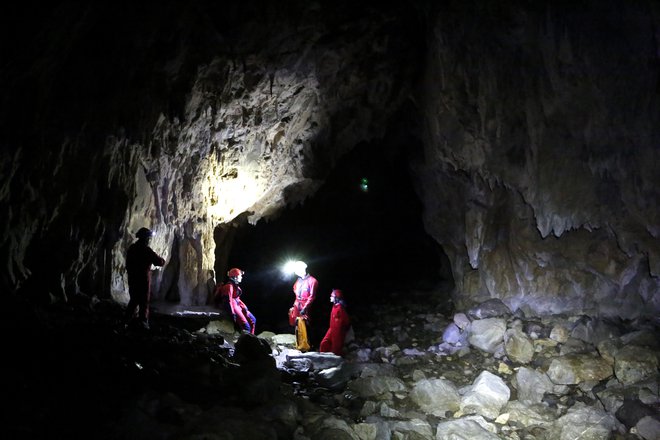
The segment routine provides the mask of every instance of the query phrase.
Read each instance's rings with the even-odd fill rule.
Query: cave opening
[[[359,144],[340,159],[313,197],[282,212],[279,216],[250,225],[244,217],[237,220],[232,234],[225,226],[224,240],[216,238],[216,265],[218,282],[226,281],[227,267],[239,267],[246,272],[242,284],[246,304],[257,317],[260,329],[276,332],[288,331],[287,312],[293,301],[292,286],[296,275],[286,275],[280,270],[287,260],[300,259],[308,263],[308,270],[319,282],[315,308],[321,317],[329,316],[329,295],[333,288],[342,289],[354,314],[375,302],[394,300],[406,301],[406,292],[418,291],[437,296],[439,284],[452,284],[447,258],[439,244],[425,232],[422,221],[422,205],[415,192],[408,165],[411,158],[421,154],[422,143],[408,140],[405,144],[383,145],[382,141]],[[219,262],[226,262],[226,267],[220,267]]]

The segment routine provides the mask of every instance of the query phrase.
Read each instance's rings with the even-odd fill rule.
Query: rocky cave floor
[[[499,301],[490,301],[463,313],[450,313],[447,304],[432,304],[426,292],[406,293],[406,304],[396,303],[402,292],[394,292],[381,303],[354,315],[354,336],[343,359],[329,354],[301,353],[293,348],[293,335],[259,334],[257,338],[233,332],[228,322],[213,314],[153,314],[151,329],[121,328],[122,306],[111,302],[77,297],[67,303],[36,307],[13,299],[6,308],[4,377],[5,438],[202,439],[580,439],[660,439],[659,354],[658,322],[648,321],[597,320],[584,316],[525,317],[521,312],[513,314]]]

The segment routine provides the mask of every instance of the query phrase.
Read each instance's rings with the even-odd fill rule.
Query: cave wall
[[[411,165],[424,208],[424,226],[449,256],[456,284],[455,301],[460,308],[491,297],[501,298],[512,308],[543,314],[569,311],[630,317],[659,311],[659,273],[658,144],[658,9],[653,2],[520,3],[506,7],[485,2],[419,2],[389,6],[365,3],[290,1],[286,5],[257,2],[164,2],[160,5],[62,2],[38,7],[13,5],[2,31],[4,54],[0,77],[6,88],[0,108],[2,142],[0,200],[3,228],[0,237],[2,290],[68,300],[74,294],[103,295],[126,301],[124,254],[138,227],[149,226],[157,232],[152,245],[168,262],[155,276],[154,296],[193,305],[206,303],[208,270],[214,267],[214,231],[242,215],[254,223],[311,197],[338,159],[357,144],[382,139],[404,108],[419,118],[409,134],[424,143],[425,157]]]
[[[407,97],[417,46],[406,36],[416,12],[403,5],[382,9],[342,2],[291,1],[284,4],[204,2],[164,2],[160,5],[62,2],[35,9],[13,5],[3,35],[11,57],[2,66],[2,82],[9,85],[0,116],[9,129],[2,133],[11,153],[2,155],[3,182],[0,191],[0,205],[6,217],[0,243],[5,291],[28,293],[51,300],[68,300],[74,295],[109,295],[120,301],[128,301],[123,257],[137,230],[144,225],[156,231],[151,247],[168,261],[153,277],[154,297],[199,305],[207,302],[206,280],[215,260],[214,229],[245,213],[253,223],[311,196],[338,158],[356,143],[382,137],[389,118]]]
[[[500,298],[511,308],[538,314],[570,312],[630,317],[642,315],[656,316],[660,307],[660,215],[660,173],[656,172],[660,157],[660,53],[659,8],[652,2],[612,2],[567,4],[561,2],[524,8],[477,5],[449,8],[438,15],[431,34],[423,89],[426,159],[417,169],[425,211],[425,227],[449,254],[456,283],[455,299],[460,308],[491,298]]]

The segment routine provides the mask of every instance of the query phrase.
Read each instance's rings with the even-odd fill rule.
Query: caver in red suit
[[[312,304],[315,298],[318,285],[318,281],[306,271],[307,266],[304,262],[298,261],[294,271],[298,277],[293,287],[295,298],[293,305],[289,312],[289,319],[290,325],[295,326],[297,317],[301,317],[309,323],[309,318]]]
[[[245,272],[237,268],[231,268],[228,272],[229,281],[216,289],[214,300],[217,306],[224,308],[232,317],[236,326],[242,330],[254,334],[256,325],[256,318],[248,309],[245,303],[241,300],[242,290],[239,285]]]
[[[127,252],[126,263],[126,268],[128,277],[129,293],[130,299],[126,311],[126,325],[135,315],[136,309],[139,309],[138,316],[144,327],[148,329],[149,310],[149,306],[151,294],[151,266],[164,266],[165,260],[154,252],[149,246],[150,239],[153,235],[152,231],[146,228],[141,228],[136,234],[138,240],[130,246]]]
[[[343,353],[343,347],[346,335],[350,327],[350,320],[343,299],[342,291],[336,289],[331,292],[330,300],[334,304],[330,316],[329,328],[320,344],[320,352],[331,352],[340,357]]]

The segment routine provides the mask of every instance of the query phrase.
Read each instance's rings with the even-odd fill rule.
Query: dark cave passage
[[[375,143],[358,146],[340,161],[314,196],[299,206],[287,210],[275,219],[260,222],[254,226],[244,223],[236,232],[228,254],[227,263],[229,267],[238,267],[246,271],[242,284],[245,302],[257,317],[260,329],[278,332],[287,329],[287,311],[293,301],[292,287],[296,275],[285,276],[280,269],[288,259],[300,259],[308,263],[308,271],[320,281],[315,308],[324,326],[329,312],[329,294],[333,288],[342,289],[354,311],[372,302],[383,301],[382,295],[393,291],[430,290],[443,281],[443,274],[449,273],[446,256],[441,248],[423,229],[420,202],[414,191],[407,164],[418,145],[388,147]],[[226,280],[225,271],[217,276],[218,282]]]

